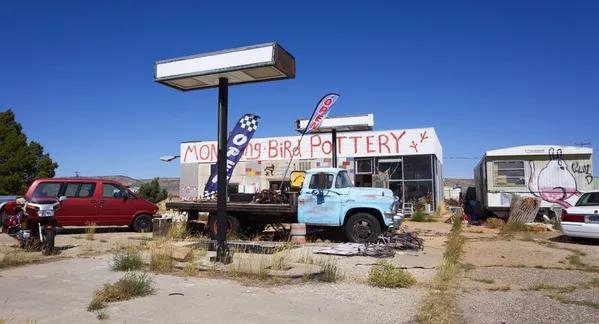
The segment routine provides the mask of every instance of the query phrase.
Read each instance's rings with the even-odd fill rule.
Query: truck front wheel
[[[227,217],[226,234],[227,236],[232,233],[239,233],[240,227],[240,222],[236,217],[228,215]],[[209,232],[211,239],[216,240],[217,238],[218,228],[217,215],[211,215],[209,219],[208,224]]]
[[[352,242],[359,243],[371,242],[375,240],[380,233],[381,235],[381,226],[379,222],[373,215],[366,213],[356,213],[350,217],[347,221],[345,225],[345,231],[347,239]]]

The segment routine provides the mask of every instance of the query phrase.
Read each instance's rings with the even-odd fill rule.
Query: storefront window
[[[377,172],[386,173],[388,174],[391,180],[402,180],[402,167],[400,158],[378,158],[377,161]]]
[[[356,166],[355,166],[357,175],[358,174],[372,174],[373,172],[373,159],[371,158],[362,158],[358,159],[355,159],[355,162]]]
[[[428,180],[432,179],[431,155],[423,155],[419,156],[403,156],[404,170],[404,179],[409,180]]]
[[[412,203],[416,207],[419,202],[418,200],[423,197],[426,199],[426,203],[433,205],[433,186],[432,181],[405,181],[405,190],[404,194],[406,203]]]

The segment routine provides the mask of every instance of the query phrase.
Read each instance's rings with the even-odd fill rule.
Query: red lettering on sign
[[[185,152],[183,159],[184,162],[186,162],[187,156],[188,153],[191,152],[195,154],[195,159],[198,160],[198,154],[197,149],[195,144],[191,144],[193,145],[188,145]]]
[[[367,153],[373,153],[377,152],[373,149],[371,151],[371,145],[375,145],[374,144],[371,140],[373,140],[374,136],[367,136],[366,139]]]
[[[327,98],[324,103],[324,105],[329,106],[331,105],[332,101],[332,99],[331,98]]]
[[[298,138],[297,145],[297,146],[293,148],[293,152],[294,156],[302,157],[301,156],[301,150],[300,141]]]
[[[389,138],[388,136],[384,134],[380,134],[378,138],[379,146],[379,153],[383,153],[383,146],[387,149],[387,153],[391,153],[389,146],[387,144],[389,140]]]
[[[322,143],[322,141],[319,135],[314,135],[310,137],[310,157],[313,158],[314,156],[314,147],[317,147],[321,145]],[[315,141],[317,140],[318,142]]]
[[[207,145],[202,145],[200,148],[199,155],[201,160],[208,160],[210,157],[210,147]]]
[[[284,152],[283,157],[286,158],[288,157],[291,158],[293,154],[291,150],[291,145],[292,145],[291,141],[287,140],[284,143]]]
[[[276,140],[269,140],[268,145],[268,157],[272,159],[277,157],[278,151],[277,149],[278,143]]]
[[[392,132],[390,132],[391,136],[393,137],[395,141],[395,145],[396,149],[394,153],[399,153],[399,142],[401,139],[406,133],[406,131],[404,131],[398,136],[397,136]]]
[[[211,147],[211,155],[210,159],[212,160],[212,159],[216,160],[217,158],[217,146],[214,144],[212,144]]]
[[[330,141],[325,141],[322,145],[322,152],[326,155],[331,154],[332,150],[332,142]],[[328,148],[324,148],[327,146],[328,144]]]
[[[337,148],[338,154],[341,154],[342,150],[342,140],[346,138],[346,136],[338,136],[337,139]]]
[[[359,138],[361,138],[361,136],[349,136],[349,138],[354,140],[354,154],[357,154],[358,152],[358,147],[357,143]]]

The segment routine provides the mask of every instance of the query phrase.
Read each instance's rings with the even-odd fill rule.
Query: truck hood
[[[351,187],[350,191],[350,195],[359,196],[368,196],[383,197],[383,193],[384,193],[384,197],[389,197],[393,198],[393,193],[390,189],[378,188]]]

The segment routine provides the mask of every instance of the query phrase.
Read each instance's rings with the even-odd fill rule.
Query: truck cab
[[[382,188],[357,188],[353,184],[347,170],[338,168],[323,168],[306,171],[294,171],[291,176],[291,187],[299,190],[297,201],[297,214],[298,222],[311,226],[334,227],[343,227],[348,240],[354,242],[365,242],[374,240],[383,230],[389,227],[398,228],[403,220],[404,216],[400,211],[399,199],[395,196],[391,190]]]

